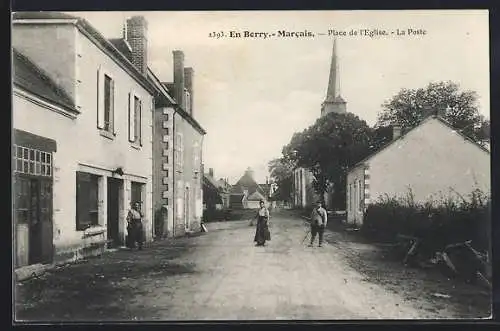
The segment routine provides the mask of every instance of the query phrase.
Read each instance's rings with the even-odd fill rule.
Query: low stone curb
[[[42,276],[47,270],[55,268],[57,266],[54,264],[33,264],[35,265],[31,265],[15,269],[15,278],[16,282],[19,282],[27,280],[32,278],[36,278]]]

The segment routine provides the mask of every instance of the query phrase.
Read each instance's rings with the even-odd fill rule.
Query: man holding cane
[[[327,214],[326,210],[322,206],[322,202],[318,199],[316,206],[313,210],[311,214],[311,239],[309,247],[312,247],[317,233],[319,237],[319,247],[322,247],[324,231],[327,223]]]

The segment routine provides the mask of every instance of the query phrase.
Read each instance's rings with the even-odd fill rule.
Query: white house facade
[[[53,202],[52,207],[54,261],[74,260],[91,253],[93,247],[124,245],[126,233],[126,215],[131,202],[140,202],[144,218],[145,240],[151,240],[153,232],[152,223],[152,132],[153,87],[148,82],[143,69],[133,64],[84,20],[63,14],[53,16],[49,13],[21,13],[13,18],[12,45],[17,50],[60,86],[74,103],[75,112],[61,111],[40,107],[23,95],[23,89],[15,86],[13,104],[13,128],[51,139],[57,143],[57,150],[51,159],[53,175]],[[134,53],[145,56],[141,49],[131,49]]]
[[[432,200],[438,200],[450,198],[456,199],[467,198],[473,190],[478,189],[489,194],[491,186],[490,154],[488,150],[464,136],[455,130],[444,120],[436,116],[431,116],[423,121],[416,127],[396,139],[376,153],[359,163],[349,171],[347,178],[347,210],[349,223],[362,224],[364,212],[370,203],[376,202],[380,197],[399,198],[404,197],[411,192],[414,201],[423,203]]]

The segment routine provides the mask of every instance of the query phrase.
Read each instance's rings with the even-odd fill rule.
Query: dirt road
[[[248,222],[240,221],[208,224],[209,232],[200,236],[153,243],[143,251],[120,251],[52,272],[39,279],[29,280],[18,286],[17,300],[18,318],[32,320],[222,320],[329,319],[403,319],[426,318],[457,318],[457,312],[444,306],[438,310],[424,300],[412,300],[375,282],[366,281],[366,276],[347,264],[345,252],[334,244],[327,244],[323,247],[309,247],[301,243],[304,236],[303,220],[289,213],[273,216],[271,231],[272,239],[266,247],[254,247],[253,242],[254,227],[248,227]]]

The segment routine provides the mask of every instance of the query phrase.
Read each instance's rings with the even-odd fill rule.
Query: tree
[[[314,176],[314,189],[321,195],[328,191],[332,192],[333,204],[339,207],[345,207],[345,191],[347,169],[368,155],[371,138],[371,130],[365,121],[350,113],[341,114],[331,113],[318,119],[315,124],[300,133],[295,133],[289,144],[283,148],[283,157],[297,166],[306,168],[311,171]]]
[[[283,157],[271,160],[268,164],[268,167],[271,179],[277,184],[278,188],[273,197],[274,199],[287,201],[291,198],[293,187],[293,173],[294,165],[291,161]]]
[[[433,114],[440,115],[446,120],[455,128],[467,136],[478,142],[489,139],[489,135],[485,138],[485,127],[489,127],[489,121],[485,120],[479,113],[477,102],[477,93],[473,91],[461,91],[459,85],[450,81],[444,82],[435,82],[428,84],[425,88],[413,89],[403,89],[393,97],[382,105],[383,108],[378,117],[377,126],[385,126],[397,124],[401,126],[404,131],[415,126],[426,117]]]

